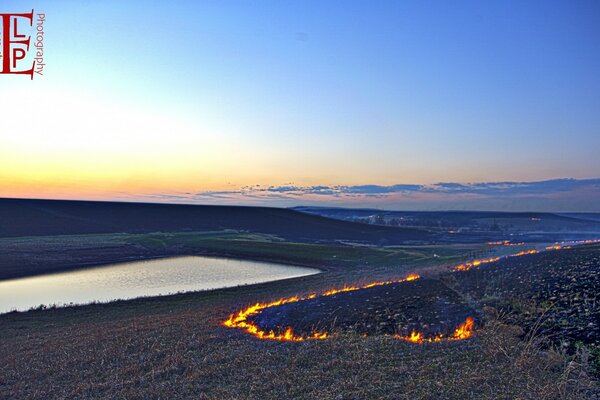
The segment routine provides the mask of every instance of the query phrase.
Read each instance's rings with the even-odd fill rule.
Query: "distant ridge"
[[[600,221],[600,214],[592,213],[560,213],[540,212],[490,211],[465,211],[459,210],[437,211],[399,211],[380,209],[362,208],[327,207],[305,206],[298,206],[290,209],[314,215],[318,215],[341,220],[353,218],[362,218],[374,215],[384,215],[392,217],[435,218],[444,219],[465,225],[475,220],[488,219],[531,219],[542,218],[565,224],[572,224],[582,226],[586,224],[591,224],[596,227]]]
[[[0,199],[0,237],[110,233],[137,233],[160,232],[205,231],[229,229],[277,235],[288,240],[307,241],[334,241],[338,240],[377,243],[396,244],[415,241],[431,241],[434,235],[425,230],[406,228],[396,228],[368,225],[332,219],[282,208],[232,206],[190,205],[85,201],[14,199]]]

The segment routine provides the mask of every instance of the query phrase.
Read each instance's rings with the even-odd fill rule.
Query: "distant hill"
[[[468,229],[485,230],[494,227],[500,230],[505,230],[513,232],[538,232],[542,231],[553,232],[567,231],[576,232],[600,232],[600,221],[598,214],[564,214],[525,212],[466,211],[393,211],[374,209],[364,209],[312,207],[295,207],[294,210],[340,220],[384,225],[392,222],[396,225],[403,226],[457,229]]]
[[[600,213],[562,213],[558,215],[561,215],[573,218],[582,219],[590,221],[595,221],[600,222]]]
[[[338,240],[374,243],[397,244],[416,241],[430,241],[434,236],[426,230],[421,229],[375,226],[332,219],[288,209],[261,207],[186,205],[110,202],[12,199],[0,199],[0,237],[105,233],[134,233],[157,232],[206,231],[229,229],[272,234],[289,240],[304,241],[334,241]]]

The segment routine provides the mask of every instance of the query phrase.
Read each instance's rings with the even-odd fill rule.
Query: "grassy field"
[[[448,266],[481,251],[480,247],[456,246],[395,247],[387,248],[288,243],[273,237],[226,232],[206,234],[157,234],[80,237],[47,238],[52,248],[59,248],[67,243],[80,249],[96,243],[135,249],[145,256],[165,254],[216,254],[264,259],[320,267],[323,274],[251,286],[70,308],[0,315],[0,398],[64,398],[168,399],[173,398],[218,399],[592,399],[599,393],[583,346],[570,354],[564,349],[545,346],[539,340],[523,340],[523,330],[500,312],[487,312],[484,325],[470,341],[415,345],[383,336],[364,337],[340,331],[328,340],[293,343],[261,341],[239,330],[224,328],[221,323],[230,313],[248,304],[375,279],[402,276],[410,272],[435,265],[438,274]],[[31,237],[10,241],[9,246],[34,246]]]
[[[371,247],[358,245],[313,244],[288,242],[271,235],[245,233],[233,231],[213,232],[76,235],[22,237],[14,238],[0,238],[0,279],[6,279],[123,261],[179,255],[207,255],[280,262],[292,264],[316,266],[327,269],[341,267],[346,271],[364,265],[389,267],[409,263],[430,261],[437,264],[456,261],[465,256],[481,253],[484,248],[476,245]]]

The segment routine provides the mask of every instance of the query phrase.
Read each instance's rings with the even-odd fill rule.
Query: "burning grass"
[[[323,399],[494,399],[505,398],[567,400],[591,398],[596,388],[579,358],[553,352],[544,352],[521,341],[512,326],[489,320],[478,332],[477,340],[447,342],[418,346],[383,336],[362,337],[348,334],[337,335],[326,341],[283,342],[254,340],[249,335],[236,335],[227,329],[219,329],[215,313],[221,303],[214,299],[187,310],[173,307],[158,310],[145,304],[126,303],[125,307],[134,309],[132,315],[107,321],[72,322],[63,326],[55,326],[36,332],[23,328],[23,336],[4,336],[5,331],[0,327],[3,339],[0,343],[0,399],[102,398],[129,399],[190,398],[207,400],[252,399],[292,399],[296,400]],[[100,320],[106,312],[115,313],[115,306],[93,312]],[[56,310],[54,319],[59,322],[66,310]]]
[[[458,265],[454,267],[453,271],[467,271],[473,268],[479,267],[479,266],[496,262],[506,258],[517,257],[535,254],[539,253],[539,251],[534,249],[529,250],[524,250],[517,253],[506,256],[500,257],[493,257],[485,259],[476,260]]]
[[[351,292],[395,284],[409,282],[422,278],[417,274],[412,274],[402,279],[373,282],[359,286],[348,286],[337,289],[331,289],[319,294],[313,293],[307,296],[295,296],[281,299],[267,303],[257,303],[229,316],[222,324],[227,327],[241,329],[259,339],[296,342],[308,340],[323,340],[331,336],[331,332],[324,330],[316,330],[303,334],[298,333],[290,326],[279,326],[275,329],[265,328],[254,319],[266,310],[294,303],[304,302],[318,298],[332,296],[337,294]],[[421,344],[425,342],[440,342],[446,340],[465,340],[473,336],[475,321],[471,315],[463,323],[457,326],[452,334],[438,333],[427,335],[421,330],[414,330],[408,335],[394,334],[393,337],[412,343]],[[465,271],[487,264],[495,263],[501,260],[529,255],[538,254],[539,250],[531,249],[521,251],[507,256],[476,260],[455,266],[452,271],[456,272]],[[546,251],[572,248],[570,245],[557,244],[546,247]]]
[[[422,344],[425,342],[433,343],[434,342],[440,342],[446,340],[452,341],[469,339],[473,336],[474,322],[475,324],[474,318],[468,317],[463,324],[459,325],[451,335],[445,337],[443,334],[439,334],[432,337],[424,337],[424,333],[417,331],[413,331],[409,336],[393,335],[394,338],[403,340],[411,343]]]
[[[319,295],[314,293],[304,297],[300,297],[296,296],[282,299],[268,303],[258,303],[240,311],[236,314],[231,314],[227,320],[222,324],[227,327],[243,329],[248,333],[260,339],[264,339],[284,341],[303,341],[309,339],[315,339],[320,340],[325,339],[331,335],[327,332],[322,332],[316,331],[304,336],[300,335],[294,333],[292,327],[286,327],[282,329],[283,333],[277,333],[273,330],[266,331],[248,318],[260,313],[265,309],[312,299],[319,297],[326,297],[335,295],[339,293],[344,293],[349,292],[397,283],[413,281],[421,277],[416,274],[412,274],[404,278],[399,280],[375,282],[367,284],[363,286],[350,286],[337,289],[331,289],[326,291]]]

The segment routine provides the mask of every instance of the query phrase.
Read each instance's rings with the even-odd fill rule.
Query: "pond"
[[[0,314],[14,310],[22,311],[42,305],[49,306],[61,306],[73,304],[83,304],[141,297],[165,295],[183,292],[206,290],[252,284],[310,275],[321,272],[316,269],[283,265],[273,263],[210,257],[188,256],[152,260],[128,262],[78,270],[9,280],[0,282]]]

